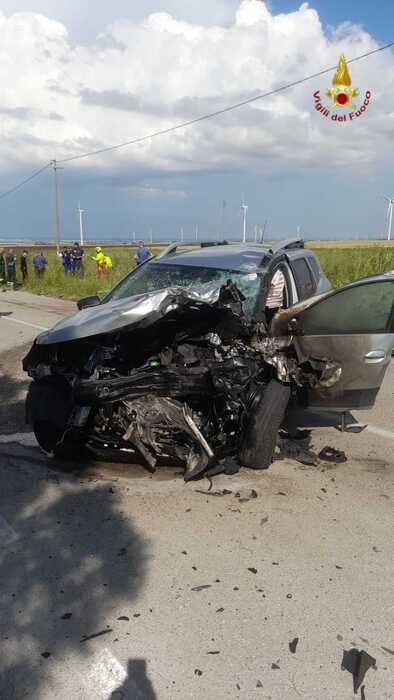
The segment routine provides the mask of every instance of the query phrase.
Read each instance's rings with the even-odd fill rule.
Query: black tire
[[[47,456],[75,460],[82,455],[84,444],[83,435],[79,429],[73,428],[68,428],[68,423],[73,407],[70,388],[66,382],[56,378],[32,382],[29,388],[26,404],[26,412],[27,422],[32,424],[35,436],[40,447]]]
[[[272,463],[277,440],[277,436],[284,417],[291,393],[290,386],[279,382],[273,378],[256,398],[253,405],[239,454],[239,461],[244,466],[255,469],[267,469]]]
[[[48,420],[38,420],[33,425],[33,430],[38,443],[43,452],[50,457],[71,460],[78,459],[83,453],[84,444],[79,435],[74,431],[66,432],[56,424]]]

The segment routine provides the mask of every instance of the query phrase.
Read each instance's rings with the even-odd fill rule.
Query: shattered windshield
[[[176,286],[187,288],[198,286],[211,282],[217,282],[222,285],[230,278],[245,296],[243,306],[245,314],[250,318],[253,313],[260,288],[261,278],[257,273],[253,272],[246,273],[220,269],[182,265],[166,264],[162,263],[158,264],[153,262],[144,265],[134,271],[123,280],[107,295],[104,302],[113,301]]]

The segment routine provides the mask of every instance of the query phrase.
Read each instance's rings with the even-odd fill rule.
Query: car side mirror
[[[77,303],[78,310],[82,310],[86,308],[96,306],[100,304],[101,302],[100,298],[96,295],[91,295],[93,296],[89,296],[81,298]]]

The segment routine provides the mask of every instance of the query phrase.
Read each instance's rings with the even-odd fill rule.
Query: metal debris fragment
[[[343,670],[347,670],[353,677],[353,690],[356,695],[363,682],[367,672],[371,667],[376,668],[376,659],[363,650],[352,649],[344,652],[341,666]]]
[[[109,628],[107,629],[106,629],[88,636],[84,636],[80,639],[80,643],[84,643],[85,642],[102,636],[110,633],[113,632],[113,629]]]
[[[199,592],[201,591],[209,588],[212,587],[211,584],[206,584],[208,585],[202,585],[191,588],[191,591]]]

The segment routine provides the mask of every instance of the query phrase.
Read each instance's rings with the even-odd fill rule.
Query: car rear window
[[[312,269],[312,271],[316,278],[317,279],[322,275],[321,270],[319,264],[316,259],[312,256],[308,256],[307,260],[309,265]]]
[[[292,267],[296,280],[297,288],[300,296],[300,300],[304,300],[308,298],[314,294],[314,282],[311,271],[305,260],[300,258],[292,261]]]

